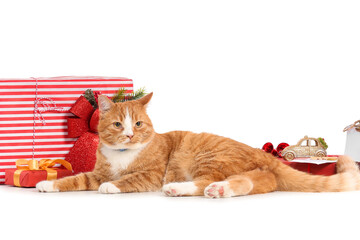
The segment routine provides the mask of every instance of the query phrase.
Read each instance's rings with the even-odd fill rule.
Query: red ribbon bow
[[[66,157],[66,161],[70,162],[73,167],[74,173],[93,171],[96,160],[96,152],[99,142],[99,138],[97,134],[97,128],[99,120],[99,110],[97,109],[95,110],[88,100],[84,96],[80,96],[70,110],[76,117],[70,117],[67,119],[68,129],[68,137],[74,138],[79,137],[75,144]]]
[[[282,157],[281,153],[285,148],[289,146],[289,144],[285,143],[280,143],[275,150],[274,147],[272,143],[268,142],[263,145],[262,150],[264,150],[266,152],[270,153],[276,157]]]

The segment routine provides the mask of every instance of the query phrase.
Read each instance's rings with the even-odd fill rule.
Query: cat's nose
[[[133,137],[133,135],[125,135],[131,140]]]

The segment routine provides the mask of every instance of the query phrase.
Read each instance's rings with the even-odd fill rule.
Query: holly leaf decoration
[[[120,88],[116,94],[114,94],[114,97],[113,95],[112,100],[114,103],[119,102],[123,102],[125,100],[126,96],[125,97],[126,89],[124,88]]]
[[[112,97],[112,101],[116,103],[117,102],[123,102],[127,101],[136,100],[141,98],[146,95],[145,88],[143,87],[132,93],[127,95],[126,93],[126,89],[124,88],[120,88],[116,94]]]
[[[141,87],[143,88],[140,88],[132,94],[132,95],[130,100],[134,100],[139,99],[146,95],[145,88],[146,87]]]
[[[319,142],[321,143],[325,150],[329,147],[328,146],[324,139],[325,138],[318,138]]]

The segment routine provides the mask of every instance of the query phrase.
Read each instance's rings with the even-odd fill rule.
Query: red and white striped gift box
[[[14,168],[16,159],[32,159],[33,141],[34,107],[34,103],[36,96],[36,82],[37,84],[37,98],[50,98],[56,103],[57,107],[64,107],[69,109],[86,89],[91,89],[94,91],[99,91],[103,94],[111,96],[121,88],[125,88],[129,94],[133,89],[133,83],[131,79],[115,77],[54,77],[50,78],[12,79],[0,79],[0,184],[4,184],[4,179],[5,169]],[[35,144],[34,159],[40,159],[46,158],[53,159],[64,159],[67,154],[77,139],[67,137],[67,117],[74,115],[68,111],[63,112],[46,112],[42,114],[47,125],[43,125],[41,121],[37,119],[35,121]]]

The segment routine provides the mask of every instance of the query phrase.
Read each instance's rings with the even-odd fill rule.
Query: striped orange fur
[[[360,190],[360,175],[358,167],[353,160],[345,156],[340,157],[338,163],[338,173],[332,176],[317,176],[298,171],[284,164],[270,154],[231,139],[207,133],[198,134],[185,131],[176,131],[160,134],[155,132],[151,121],[146,112],[146,107],[152,96],[152,92],[139,100],[113,104],[106,96],[99,96],[100,117],[99,130],[100,143],[97,152],[97,160],[95,168],[92,172],[83,173],[51,182],[47,181],[41,182],[36,186],[42,192],[61,191],[98,190],[102,193],[117,193],[155,191],[162,190],[167,196],[187,196],[228,197],[277,191],[295,191],[318,192]]]

